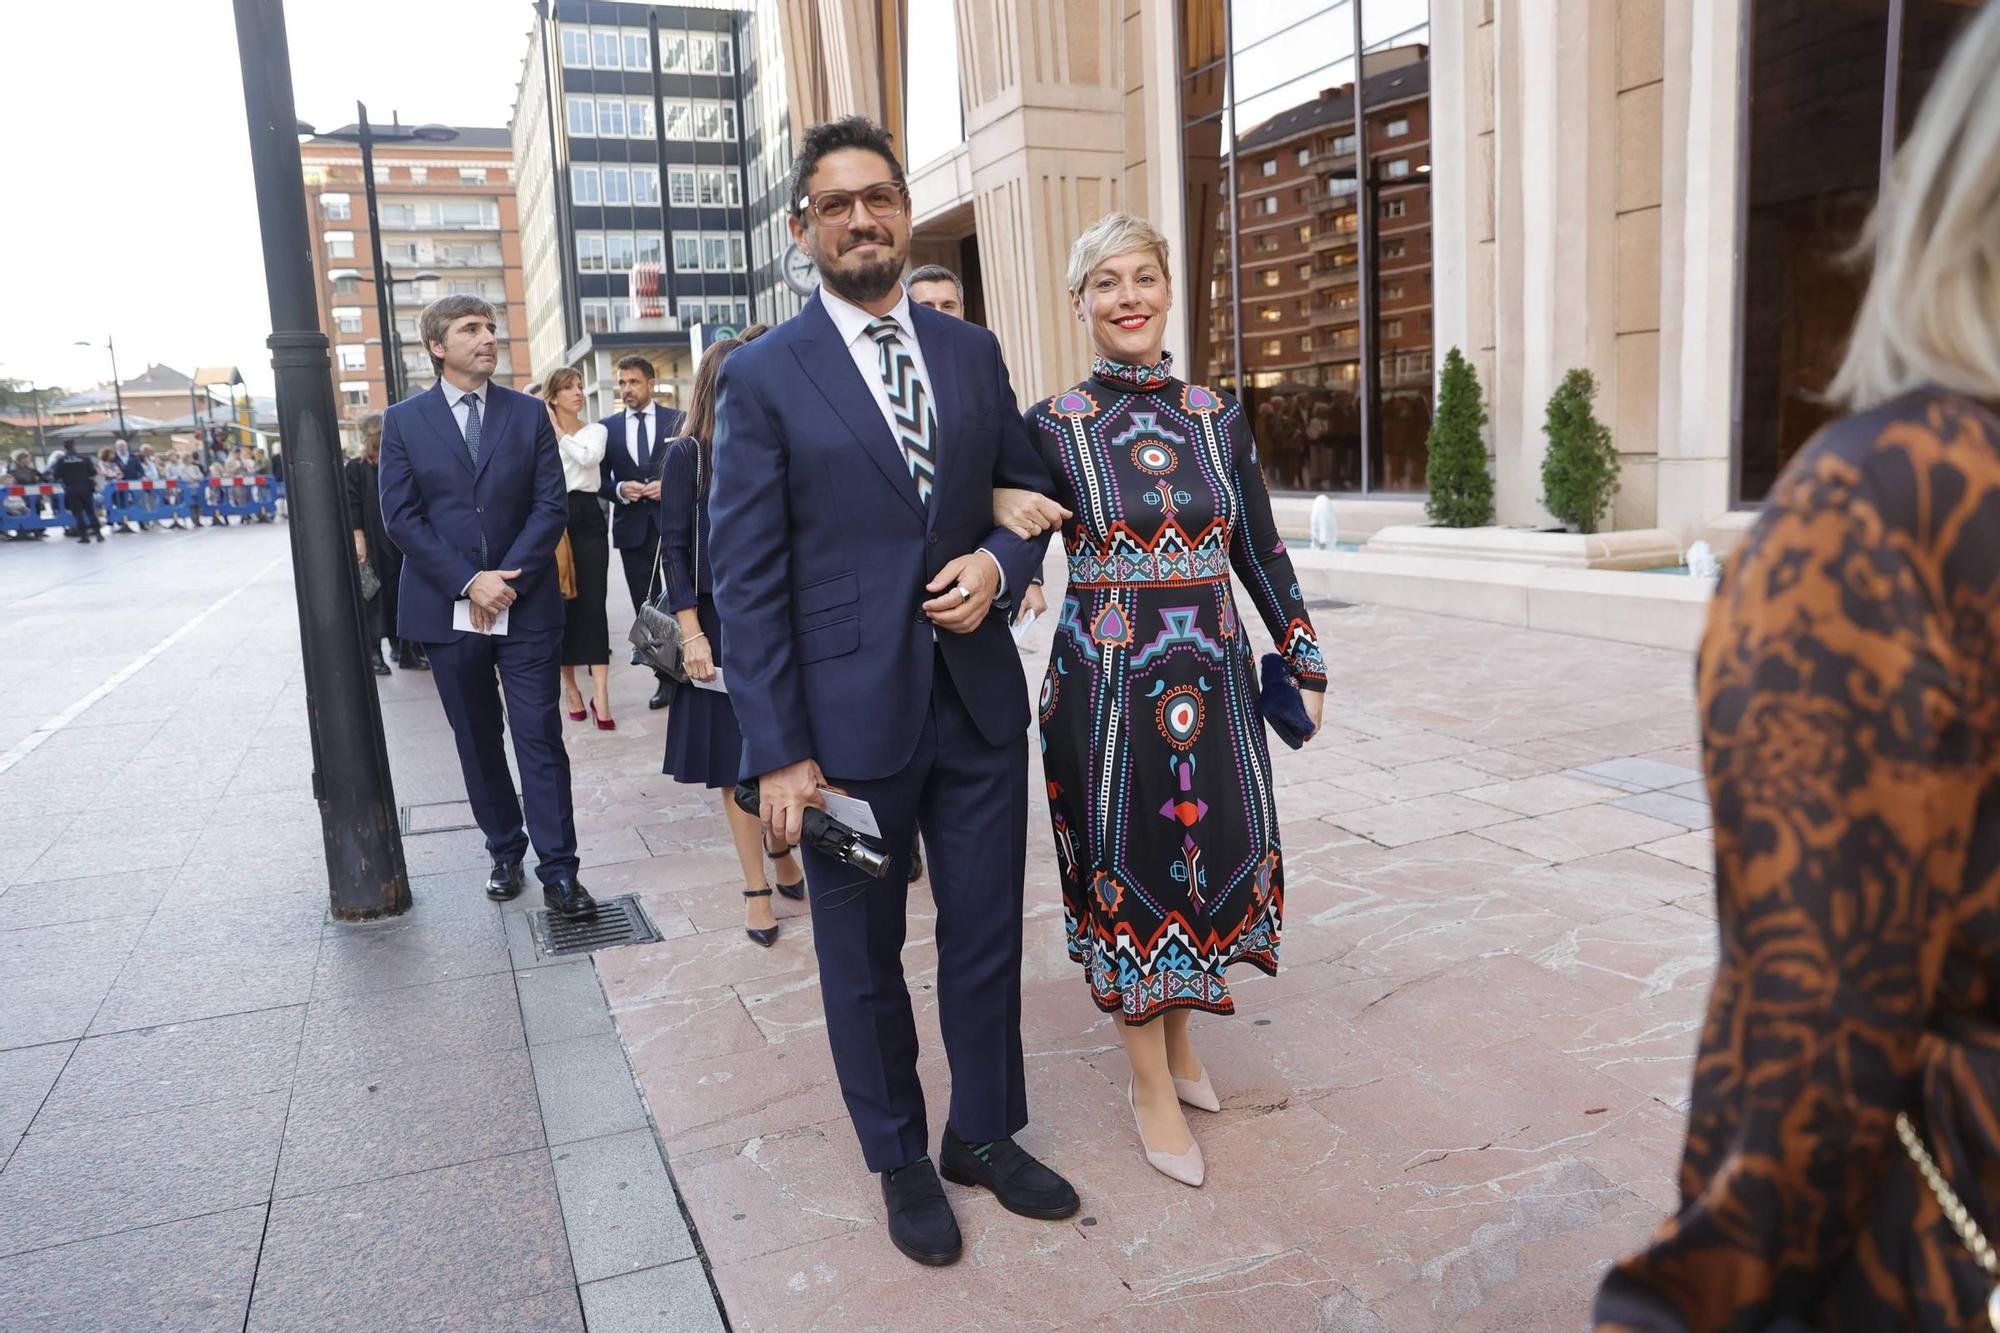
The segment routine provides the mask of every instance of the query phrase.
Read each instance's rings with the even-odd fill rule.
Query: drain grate
[[[433,833],[462,831],[476,828],[469,802],[461,800],[400,806],[400,833],[406,837]]]
[[[546,957],[584,953],[624,945],[657,942],[662,938],[636,897],[628,895],[599,901],[597,915],[590,920],[568,921],[544,911],[531,912],[531,930],[539,956]]]

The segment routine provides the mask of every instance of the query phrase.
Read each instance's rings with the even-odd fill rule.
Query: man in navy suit
[[[908,189],[887,134],[856,117],[808,130],[790,182],[791,234],[817,264],[821,288],[798,315],[734,353],[721,372],[711,500],[711,541],[729,694],[744,738],[743,772],[759,776],[768,832],[797,844],[803,811],[830,782],[871,805],[893,863],[879,882],[806,848],[812,919],[832,1057],[867,1166],[881,1175],[891,1241],[919,1263],[956,1260],[962,1241],[931,1159],[913,1013],[902,971],[909,849],[919,826],[928,849],[936,918],[938,1007],[953,1086],[939,1163],[948,1179],[991,1189],[1006,1208],[1029,1217],[1064,1218],[1079,1206],[1074,1189],[1012,1141],[1027,1121],[1019,1020],[1030,710],[1002,606],[1038,569],[1047,538],[1028,543],[992,523],[993,488],[1054,489],[1018,409],[996,339],[985,330],[911,304],[898,282],[909,250]]]
[[[397,635],[424,644],[456,743],[469,800],[493,861],[486,892],[495,901],[511,900],[523,888],[522,859],[532,840],[548,907],[568,919],[594,916],[596,906],[579,881],[570,774],[558,712],[558,661],[565,614],[553,555],[569,516],[560,457],[548,413],[539,401],[490,382],[499,355],[493,310],[483,299],[455,294],[431,303],[420,316],[420,331],[439,375],[431,390],[386,410],[380,450],[380,490],[385,531],[404,555],[399,591]],[[511,726],[524,799],[517,799],[501,738]],[[459,602],[470,628],[454,628]]]
[[[601,467],[601,496],[612,505],[612,545],[619,552],[635,615],[651,589],[657,568],[659,476],[665,443],[682,433],[685,413],[654,403],[655,369],[648,359],[631,354],[618,362],[617,389],[623,407],[600,422],[607,430],[607,445]],[[665,707],[671,695],[667,679],[661,676],[648,706],[653,709]],[[635,651],[633,665],[641,660]]]

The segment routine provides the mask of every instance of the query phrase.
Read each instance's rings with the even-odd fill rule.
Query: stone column
[[[1674,233],[1663,238],[1662,404],[1659,441],[1658,524],[1685,542],[1701,537],[1709,524],[1725,516],[1729,508],[1736,368],[1737,240],[1741,205],[1738,167],[1741,151],[1741,0],[1690,0],[1666,7],[1667,124],[1685,127],[1678,162],[1668,165],[1668,214]],[[1674,209],[1674,184],[1680,184],[1679,210]]]
[[[1040,0],[956,0],[972,188],[989,324],[1002,343],[1020,400],[1026,403],[1076,381],[1088,368],[1088,343],[1064,296],[1063,272],[1070,243],[1083,228],[1107,211],[1123,207],[1127,150],[1124,0],[1078,0],[1059,6]]]

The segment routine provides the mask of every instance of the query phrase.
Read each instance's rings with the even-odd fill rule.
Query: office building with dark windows
[[[718,336],[797,308],[774,300],[775,267],[753,263],[753,237],[773,207],[772,174],[790,166],[788,126],[774,135],[757,114],[769,115],[774,102],[758,76],[769,58],[749,5],[656,5],[615,0],[559,0],[538,7],[523,65],[512,127],[520,189],[529,340],[539,366],[572,365],[582,371],[593,404],[609,410],[618,359],[636,353],[654,362],[667,397],[683,395],[692,378],[691,338]]]

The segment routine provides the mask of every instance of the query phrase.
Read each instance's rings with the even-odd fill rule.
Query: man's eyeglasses
[[[798,201],[797,210],[802,214],[809,213],[821,226],[834,227],[845,225],[853,218],[856,199],[874,219],[885,221],[902,215],[907,205],[907,191],[900,182],[883,182],[858,191],[827,191],[805,197]]]

